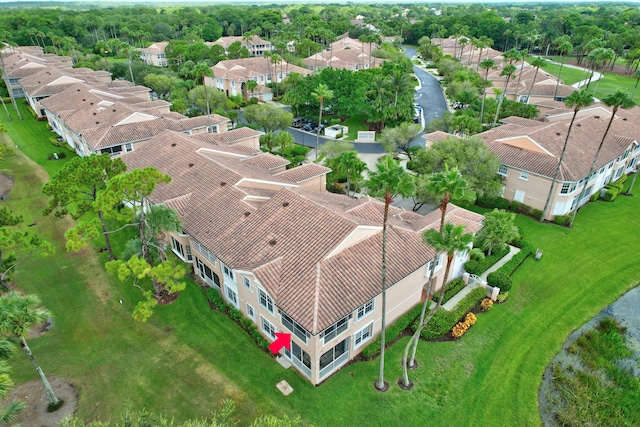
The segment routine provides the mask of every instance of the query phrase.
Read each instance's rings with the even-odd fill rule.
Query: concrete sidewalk
[[[493,272],[497,270],[505,264],[515,256],[521,249],[510,245],[509,246],[509,252],[481,275],[479,276],[482,280],[486,282],[488,275]],[[480,285],[474,284],[465,286],[461,291],[445,303],[442,308],[448,311],[452,309],[467,295],[474,289]]]

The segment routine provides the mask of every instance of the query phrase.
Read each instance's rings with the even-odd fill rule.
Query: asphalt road
[[[442,116],[443,112],[448,111],[446,101],[443,95],[439,81],[429,73],[415,66],[414,71],[421,84],[420,89],[416,90],[415,96],[416,102],[422,107],[422,121],[425,125],[435,118]],[[294,137],[296,143],[316,149],[316,134],[302,131],[292,128],[287,129]],[[361,153],[370,154],[385,153],[380,143],[355,143],[355,149]],[[416,53],[416,48],[406,48],[405,53],[410,59]],[[423,145],[424,141],[421,135],[412,142],[412,145]],[[321,145],[328,140],[320,135],[318,144]]]

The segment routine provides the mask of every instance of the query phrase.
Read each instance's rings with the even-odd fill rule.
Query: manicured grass
[[[115,418],[129,402],[136,408],[163,412],[180,419],[204,415],[228,396],[236,401],[242,426],[262,412],[303,416],[303,421],[317,425],[424,425],[426,419],[432,425],[541,425],[536,399],[543,372],[570,332],[583,324],[640,279],[635,253],[640,245],[640,222],[631,220],[640,208],[640,197],[619,196],[613,203],[594,202],[581,209],[573,230],[519,216],[517,222],[529,243],[545,251],[540,262],[529,258],[513,276],[514,282],[508,301],[479,316],[476,324],[459,342],[421,342],[418,352],[419,368],[409,374],[416,384],[412,391],[401,391],[394,383],[401,375],[401,359],[407,337],[387,351],[385,376],[391,387],[384,395],[373,390],[372,383],[377,377],[378,361],[355,363],[344,368],[319,387],[313,387],[291,369],[284,371],[274,360],[254,346],[240,328],[219,313],[210,311],[200,290],[191,283],[174,304],[160,307],[146,325],[132,321],[131,311],[140,294],[132,286],[119,284],[104,273],[92,250],[69,255],[64,252],[62,233],[70,224],[38,216],[45,203],[36,183],[27,180],[37,166],[9,159],[0,166],[17,177],[15,190],[6,203],[22,211],[30,210],[38,223],[37,230],[58,243],[56,255],[27,263],[15,277],[17,284],[27,292],[37,293],[54,315],[55,326],[49,334],[32,341],[34,353],[47,373],[63,376],[76,383],[80,391],[79,416],[88,419]],[[22,354],[12,359],[17,382],[35,379],[35,373]],[[286,398],[275,390],[275,383],[285,378],[296,391]],[[17,144],[35,156],[38,150],[25,147],[35,141],[27,140]]]
[[[588,79],[589,75],[584,71],[564,66],[560,72],[560,65],[549,63],[547,66],[543,67],[542,66],[543,70],[555,76],[560,76],[561,81],[566,85],[573,85],[573,84],[583,80]]]
[[[348,118],[342,124],[349,127],[348,137],[344,139],[350,141],[354,141],[357,139],[358,131],[368,131],[368,127],[365,122],[367,117],[364,115],[353,115]]]

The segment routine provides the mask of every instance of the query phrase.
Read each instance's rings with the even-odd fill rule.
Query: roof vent
[[[171,147],[175,147],[177,144],[176,143],[172,143],[171,146]]]
[[[277,242],[276,241],[274,238],[273,240],[271,240],[269,241],[269,245],[274,246],[275,246]]]
[[[579,123],[576,124],[577,127],[581,127],[581,124]]]
[[[595,115],[594,118],[598,119],[601,117],[599,115]]]
[[[94,117],[96,114],[97,116],[97,112],[93,112]]]
[[[621,120],[626,121],[627,121],[627,117],[625,117]]]
[[[562,134],[560,132],[556,132],[556,135],[559,136]]]
[[[77,89],[77,92],[80,92],[80,89]]]
[[[101,122],[98,121],[96,121],[95,124],[97,125]]]
[[[85,102],[87,100],[83,98],[82,101]]]
[[[95,103],[91,102],[90,101],[90,105],[93,105]]]
[[[245,218],[246,217],[248,217],[251,213],[252,212],[246,211],[244,213]]]
[[[227,183],[223,181],[224,182],[220,182],[220,186],[222,187],[226,185]]]
[[[116,112],[116,109],[113,109],[112,112]]]
[[[192,168],[194,165],[194,163],[189,163],[188,166],[190,168]]]
[[[285,207],[289,206],[289,202],[286,202],[286,201],[282,203],[282,206]]]

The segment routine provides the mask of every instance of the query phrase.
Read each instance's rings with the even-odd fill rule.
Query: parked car
[[[296,128],[300,128],[304,126],[304,125],[307,120],[303,117],[297,117],[293,119],[292,127]]]
[[[303,130],[307,131],[308,132],[314,131],[318,126],[318,124],[314,122],[311,122],[304,125]]]

